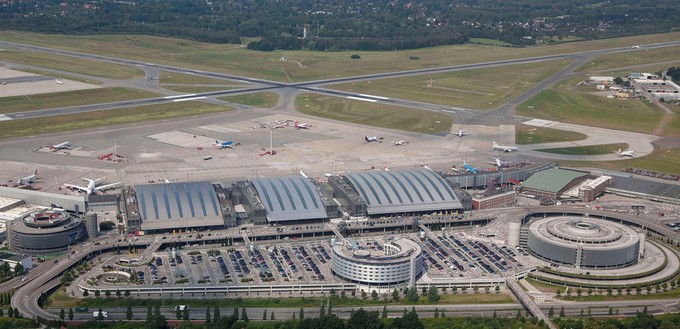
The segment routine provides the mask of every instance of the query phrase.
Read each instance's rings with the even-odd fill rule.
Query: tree
[[[296,314],[294,311],[292,315],[292,320],[295,320],[296,318]]]
[[[385,304],[382,311],[382,316],[380,317],[384,318],[387,318],[387,309]]]
[[[490,288],[491,287],[487,286],[485,288],[485,293],[488,294],[489,294],[490,290]]]
[[[236,307],[234,307],[233,313],[232,317],[233,316],[237,321],[239,316],[238,308]]]
[[[175,316],[177,320],[181,320],[182,316],[182,314],[178,306],[177,308],[176,306],[175,311]]]
[[[468,290],[467,286],[463,286],[461,289],[464,295],[465,293],[466,295],[467,288]]]
[[[515,317],[515,320],[519,320],[521,316],[521,310],[518,310]],[[554,310],[551,306],[551,309],[549,311],[549,316],[551,317],[553,314],[554,316]],[[552,315],[551,315],[550,311],[552,311]]]
[[[69,320],[73,320],[74,317],[74,313],[72,308],[69,308],[68,315]],[[2,316],[1,312],[3,311],[1,309],[0,311],[0,317]]]
[[[636,290],[636,294],[639,295],[640,295],[641,291],[642,291],[641,287],[637,286],[635,290]]]
[[[100,231],[107,231],[111,230],[115,227],[115,223],[111,221],[105,221],[99,223],[99,227]]]
[[[127,308],[126,314],[126,318],[128,321],[132,320],[133,316],[133,314],[132,307],[128,305]]]
[[[548,313],[548,317],[552,318],[554,315],[554,307],[551,306]],[[521,316],[521,312],[520,314],[518,310],[518,315]]]
[[[211,322],[211,316],[210,307],[208,307],[206,308],[205,319],[205,323],[207,324]]]
[[[661,289],[660,285],[658,283],[655,287],[656,294],[657,292],[658,294]]]
[[[648,311],[648,310],[647,306],[644,306],[642,313],[643,315],[647,315]]]
[[[565,316],[565,310],[563,305],[560,310],[559,316],[562,318],[566,317]]]
[[[246,309],[244,306],[241,311],[241,320],[247,323],[249,320]],[[302,320],[302,317],[301,318]]]
[[[445,315],[445,311],[443,308],[442,311],[440,315],[440,318],[445,318],[446,316]]]
[[[376,290],[373,290],[371,293],[372,298],[373,300],[377,300],[379,299],[379,295]]]
[[[96,289],[98,290],[95,290],[95,297],[98,298],[99,298],[101,293],[100,294],[100,290]]]
[[[87,297],[89,295],[89,291],[87,290],[88,289],[84,290],[82,294],[84,296],[82,297]]]
[[[361,56],[357,54],[354,54],[349,57],[352,59],[360,59],[361,57]]]
[[[453,293],[456,294],[457,294],[458,288],[457,286],[453,286],[452,289]]]
[[[587,311],[587,316],[590,317],[591,317],[591,310],[589,307]]]
[[[340,294],[340,297],[344,299],[345,297],[346,299],[346,294],[344,290],[342,290]]]
[[[439,312],[438,308],[435,308],[434,317],[435,318],[439,318]]]
[[[23,273],[25,270],[23,266],[20,262],[16,262],[18,263],[14,266],[14,271],[15,275],[19,275]]]
[[[612,295],[612,289],[611,287],[607,287],[607,295],[610,296]]]
[[[618,77],[614,78],[613,82],[618,85],[622,85],[624,82],[622,78],[621,77]]]
[[[588,296],[591,296],[593,292],[592,288],[589,288],[587,292]]]
[[[115,293],[118,298],[120,298],[122,294],[122,292],[118,289],[117,288]]]
[[[332,314],[332,307],[330,299],[328,302],[328,309],[327,313],[328,315]]]
[[[399,293],[397,289],[395,287],[394,290],[392,292],[392,297],[393,301],[398,301],[399,299]]]
[[[99,308],[97,316],[97,320],[103,320],[104,318],[103,313],[103,309],[101,308]]]
[[[584,309],[581,309],[580,312],[580,317],[582,318],[584,315]]]
[[[110,297],[111,293],[109,290],[106,290],[105,293],[105,295],[107,298]]]
[[[497,318],[497,312],[495,309],[492,316],[493,318]]]
[[[473,291],[476,295],[479,291],[479,287],[478,286],[474,286],[473,289]]]
[[[147,322],[151,317],[152,319],[153,314],[152,311],[152,307],[150,306],[147,307],[147,313],[146,318]],[[178,318],[179,320],[179,317]]]
[[[399,318],[395,318],[390,327],[390,329],[425,329],[422,323],[419,319],[417,313],[413,309],[409,312],[403,315],[403,317]]]
[[[361,292],[361,296],[363,300],[364,298],[364,301],[367,297],[367,293],[366,292],[362,290]]]
[[[217,306],[214,308],[213,317],[213,321],[216,322],[217,322],[221,315],[220,309],[219,306]]]
[[[438,291],[437,287],[433,285],[432,287],[431,285],[428,291],[428,300],[430,303],[434,303],[440,300],[440,296],[438,296]]]
[[[62,322],[65,318],[66,314],[65,315],[65,311],[63,308],[60,310],[59,317],[61,320]]]
[[[346,329],[378,329],[382,328],[382,324],[379,319],[377,312],[368,312],[360,308],[359,310],[352,313],[348,319]]]
[[[185,307],[183,311],[182,318],[183,321],[189,321],[190,319],[189,308],[187,307]],[[156,313],[158,313],[157,311]]]
[[[417,294],[417,289],[414,287],[410,287],[412,288],[406,288],[407,290],[406,299],[409,301],[414,302],[418,301],[419,298]]]
[[[609,307],[608,314],[608,315],[612,316],[610,315],[613,315],[613,308],[611,307]]]
[[[500,293],[500,289],[501,289],[499,285],[497,285],[496,284],[495,289],[496,294],[499,294]]]
[[[273,321],[275,320],[275,316],[273,310],[270,314],[270,320]]]
[[[582,289],[580,288],[578,288],[577,291],[577,296],[580,297],[581,297],[582,293]]]
[[[300,320],[304,319],[304,308],[301,307],[299,311],[299,319],[302,319]]]
[[[263,315],[262,320],[267,320],[267,312],[266,308],[263,312]]]
[[[130,292],[129,290],[125,290],[124,295],[126,297],[130,297]]]
[[[559,297],[561,294],[561,289],[559,288],[557,288],[556,293],[557,296]]]

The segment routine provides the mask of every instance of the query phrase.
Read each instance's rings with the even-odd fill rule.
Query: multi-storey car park
[[[61,210],[43,210],[29,213],[9,223],[8,228],[8,239],[10,249],[17,252],[33,255],[42,255],[59,252],[66,251],[70,245],[75,244],[80,241],[85,237],[85,229],[83,223],[79,218]]]

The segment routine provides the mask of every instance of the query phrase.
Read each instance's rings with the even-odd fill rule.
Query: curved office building
[[[570,265],[580,268],[618,268],[628,266],[637,263],[640,251],[640,237],[634,229],[620,224],[599,219],[573,216],[551,217],[538,220],[530,224],[527,243],[531,253],[537,257],[552,263]]]
[[[399,284],[404,283],[414,284],[417,277],[424,271],[422,248],[415,242],[405,238],[399,238],[385,243],[382,251],[371,251],[357,248],[346,242],[332,245],[332,253],[331,266],[333,273],[347,280],[364,284],[383,285]]]
[[[10,249],[22,253],[33,255],[43,255],[49,253],[61,252],[67,250],[69,245],[74,244],[83,239],[85,230],[82,221],[78,218],[64,211],[52,210],[45,210],[30,213],[9,223],[7,227],[8,231],[8,240]]]

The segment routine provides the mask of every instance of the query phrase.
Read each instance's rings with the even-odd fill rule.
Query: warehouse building
[[[536,173],[521,184],[520,192],[530,195],[534,195],[542,199],[555,200],[568,190],[582,183],[587,177],[587,173],[561,169],[557,168],[553,168]]]
[[[380,216],[398,214],[427,214],[437,211],[463,211],[463,206],[453,191],[453,187],[437,173],[427,169],[376,171],[353,172],[346,175],[346,179],[354,188],[367,206],[367,215],[372,216]]]

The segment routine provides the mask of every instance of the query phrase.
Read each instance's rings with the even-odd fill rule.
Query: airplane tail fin
[[[617,152],[617,153],[621,153],[622,152],[620,148],[619,148]]]
[[[50,144],[49,142],[48,146],[50,149],[54,149],[54,147],[51,142]]]
[[[493,145],[494,147],[498,146],[498,145],[496,141],[493,141]]]
[[[34,174],[35,175],[37,176],[38,175],[38,171],[39,170],[35,169]]]

